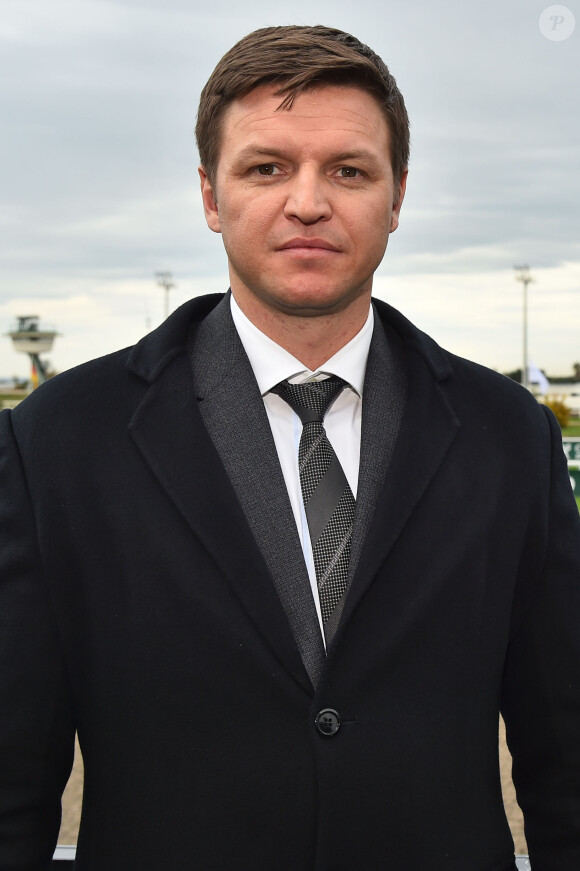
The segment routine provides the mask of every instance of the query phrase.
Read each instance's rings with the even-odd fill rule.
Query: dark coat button
[[[341,724],[341,719],[339,714],[336,710],[330,709],[322,709],[316,716],[315,721],[315,725],[318,731],[322,736],[331,737],[337,733]]]

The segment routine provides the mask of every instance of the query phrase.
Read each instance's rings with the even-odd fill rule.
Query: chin
[[[358,293],[336,295],[336,287],[323,290],[318,287],[316,289],[302,288],[292,291],[281,293],[278,297],[279,310],[289,313],[309,315],[314,316],[318,315],[331,314],[343,311],[358,300],[362,296],[366,294],[363,290]]]
[[[302,295],[280,300],[276,307],[281,312],[289,314],[308,316],[315,316],[331,314],[341,311],[348,306],[348,303],[335,301],[331,298],[327,298],[319,296],[312,296]]]

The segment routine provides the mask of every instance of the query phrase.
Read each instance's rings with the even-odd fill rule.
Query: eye
[[[277,169],[274,164],[266,163],[256,167],[258,174],[265,176],[271,176],[276,174]]]
[[[357,178],[361,171],[354,167],[345,166],[340,168],[339,173],[340,173],[340,177],[345,178]]]

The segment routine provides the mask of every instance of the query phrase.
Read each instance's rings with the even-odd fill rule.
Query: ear
[[[208,225],[211,230],[217,233],[221,232],[217,201],[215,196],[213,187],[203,167],[201,165],[198,170],[200,178],[201,186],[202,199],[206,220]]]
[[[400,211],[405,194],[408,172],[406,168],[402,175],[394,200],[391,218],[390,232],[394,232],[397,228],[399,224],[399,219]]]

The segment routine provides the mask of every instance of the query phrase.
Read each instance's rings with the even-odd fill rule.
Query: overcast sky
[[[0,334],[6,333],[16,315],[34,313],[61,333],[49,359],[60,370],[134,342],[163,318],[163,294],[153,279],[156,270],[172,270],[177,286],[171,293],[171,309],[195,295],[227,289],[227,269],[220,238],[206,228],[199,197],[193,132],[199,92],[222,53],[247,32],[265,25],[322,23],[350,31],[384,57],[404,93],[412,124],[412,153],[408,187],[400,224],[375,279],[374,290],[450,350],[504,372],[522,365],[522,287],[514,278],[513,264],[529,263],[535,281],[529,288],[529,356],[550,374],[567,374],[580,356],[580,2],[568,2],[560,18],[544,14],[543,33],[538,21],[549,3],[526,0],[490,0],[457,4],[455,0],[296,0],[282,9],[260,0],[245,4],[231,0],[0,0],[0,239]],[[0,376],[29,373],[26,358],[13,352],[10,341],[0,335]],[[573,13],[577,27],[566,39],[553,39],[570,31]]]

